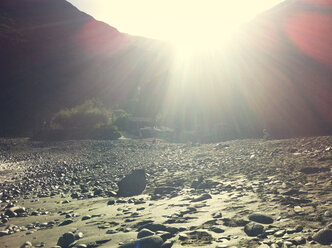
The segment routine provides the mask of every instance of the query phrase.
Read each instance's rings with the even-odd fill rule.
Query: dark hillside
[[[45,120],[49,120],[52,114],[65,107],[71,107],[93,97],[101,98],[108,105],[118,105],[130,107],[136,115],[155,118],[158,113],[170,126],[187,127],[209,133],[223,125],[228,127],[228,136],[235,138],[260,136],[263,128],[267,128],[275,138],[331,134],[332,118],[332,29],[332,3],[328,0],[289,0],[260,15],[244,27],[232,47],[225,51],[216,52],[213,56],[195,59],[186,67],[187,73],[180,69],[174,73],[172,62],[175,58],[169,47],[161,42],[124,34],[80,11],[64,0],[1,0],[0,5],[0,71],[1,75],[0,108],[0,135],[28,135]],[[181,89],[183,84],[190,87]]]
[[[0,2],[0,54],[1,86],[0,99],[1,103],[0,112],[0,134],[27,135],[34,128],[38,127],[38,123],[49,119],[51,114],[66,106],[72,106],[92,97],[103,97],[113,103],[125,100],[139,82],[142,71],[139,67],[151,63],[153,41],[146,40],[144,46],[140,45],[139,38],[128,36],[80,11],[64,0],[5,0]],[[149,73],[152,78],[154,73]]]

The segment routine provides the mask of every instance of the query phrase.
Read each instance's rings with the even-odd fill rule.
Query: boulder
[[[314,240],[323,245],[328,245],[332,244],[332,229],[323,229],[319,231],[313,236],[313,238]]]
[[[72,232],[68,232],[64,234],[63,233],[63,237],[62,235],[58,240],[57,245],[61,246],[62,248],[66,248],[72,246],[75,242],[76,241],[75,236]]]
[[[118,186],[119,188],[117,195],[125,197],[139,195],[143,192],[146,186],[146,175],[144,170],[143,169],[139,169],[133,171],[122,179],[122,180],[118,182]]]

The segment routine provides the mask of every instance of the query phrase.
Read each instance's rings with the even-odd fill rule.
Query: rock
[[[287,230],[280,230],[274,233],[275,238],[276,237],[281,237],[285,235],[286,231]]]
[[[156,234],[152,231],[148,229],[144,228],[145,229],[140,230],[137,236],[138,239],[146,237],[155,235]]]
[[[246,224],[244,228],[244,232],[249,236],[258,236],[258,235],[263,233],[264,229],[264,226],[259,224],[253,223],[255,222],[251,222],[247,224]]]
[[[187,239],[189,237],[187,236],[189,235],[183,233],[179,234],[179,240],[183,241]]]
[[[68,219],[59,224],[59,226],[63,226],[68,225],[74,222],[72,221],[74,220]]]
[[[91,219],[91,216],[90,215],[87,215],[83,216],[81,220],[83,221],[86,220]]]
[[[20,248],[29,248],[33,247],[31,242],[28,241],[24,243]]]
[[[81,239],[85,236],[84,235],[82,232],[79,232],[75,234],[75,238],[76,240]]]
[[[273,222],[273,221],[272,217],[271,217],[267,215],[256,213],[249,215],[249,220],[260,223],[265,224],[272,224]]]
[[[323,245],[328,245],[332,244],[332,229],[323,229],[319,231],[314,235],[313,236],[313,240],[314,240]]]
[[[324,212],[324,217],[332,217],[332,211],[328,210]]]
[[[11,218],[14,217],[18,216],[16,215],[18,214],[13,211],[9,209],[7,209],[4,214]]]
[[[17,214],[21,214],[25,212],[26,211],[24,207],[18,206],[13,207],[9,208],[9,210],[16,213]]]
[[[300,206],[295,206],[294,208],[294,212],[297,214],[303,214],[304,211],[302,207]]]
[[[134,248],[138,247],[151,248],[161,248],[163,241],[161,237],[157,236],[151,236],[147,237],[133,241],[130,242],[119,246],[121,247],[119,248]]]
[[[9,234],[9,231],[7,230],[3,231],[0,231],[0,237],[5,236]]]
[[[217,227],[214,227],[214,226],[209,229],[209,230],[216,233],[221,233],[225,232],[225,230],[221,228]]]
[[[174,235],[168,232],[164,231],[158,231],[156,234],[162,238],[164,242],[169,239],[173,237],[174,237]]]
[[[168,240],[162,244],[161,248],[171,248],[173,245],[175,241],[176,240]]]
[[[144,190],[146,186],[146,177],[145,172],[143,169],[139,169],[133,171],[125,177],[120,181],[118,183],[119,191],[118,189],[117,195],[120,196],[129,196],[140,195]]]
[[[114,199],[110,199],[107,203],[107,205],[114,205],[115,204],[115,200]]]
[[[63,233],[63,237],[62,235],[58,240],[57,245],[61,246],[62,248],[66,248],[71,246],[73,245],[75,241],[75,237],[73,233],[72,232],[68,232],[64,234]]]
[[[306,243],[306,242],[305,238],[301,236],[299,236],[295,237],[293,240],[292,238],[292,242],[296,245],[301,245]]]
[[[208,199],[212,199],[212,196],[210,194],[206,193],[204,194],[203,194],[199,196],[198,197],[191,200],[191,202],[196,202],[203,201]]]
[[[211,214],[213,218],[217,219],[218,218],[222,218],[222,212],[218,211],[216,212]]]

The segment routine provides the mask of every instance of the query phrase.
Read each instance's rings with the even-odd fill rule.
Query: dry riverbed
[[[26,139],[0,139],[0,247],[140,247],[144,248],[173,247],[258,247],[262,248],[293,247],[331,247],[332,240],[332,137],[313,137],[283,140],[241,140],[212,144],[178,144],[149,140],[85,141],[74,141],[47,143],[30,141]],[[118,196],[118,181],[136,169],[144,169],[146,174],[146,187],[142,194],[126,197]]]

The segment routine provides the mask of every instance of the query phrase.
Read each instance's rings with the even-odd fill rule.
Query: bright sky
[[[126,33],[169,41],[175,44],[188,44],[188,41],[192,42],[196,41],[197,46],[205,44],[212,41],[219,42],[225,38],[240,25],[254,17],[259,13],[273,6],[283,0],[179,0],[67,0],[79,9],[91,15],[96,19],[107,23],[116,28],[120,31]]]

